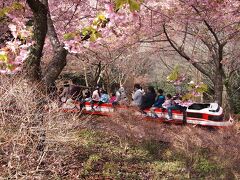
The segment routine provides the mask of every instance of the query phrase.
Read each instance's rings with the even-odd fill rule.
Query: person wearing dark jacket
[[[142,102],[140,106],[140,110],[144,111],[142,110],[152,107],[153,103],[154,104],[156,96],[156,94],[155,90],[153,86],[149,86],[145,95],[143,95],[142,100]]]

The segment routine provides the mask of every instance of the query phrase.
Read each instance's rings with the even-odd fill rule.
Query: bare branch
[[[172,47],[177,53],[188,61],[191,62],[192,65],[205,75],[211,79],[212,79],[212,77],[210,73],[209,73],[201,66],[196,62],[192,62],[190,57],[183,51],[179,48],[181,47],[176,46],[178,45],[172,41],[169,36],[166,29],[166,25],[164,23],[163,26],[164,34],[165,34],[168,41]]]

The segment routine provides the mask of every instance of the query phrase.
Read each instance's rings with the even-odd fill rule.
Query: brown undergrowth
[[[240,158],[239,152],[240,146],[240,139],[239,124],[233,127],[226,129],[211,129],[198,127],[166,124],[152,121],[147,121],[136,116],[132,110],[117,113],[110,117],[103,117],[78,114],[65,113],[61,112],[56,101],[49,99],[39,91],[38,85],[27,85],[22,80],[3,77],[0,81],[1,86],[0,91],[0,178],[7,179],[238,179],[240,174],[239,166]]]

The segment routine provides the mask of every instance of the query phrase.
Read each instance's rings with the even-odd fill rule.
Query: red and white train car
[[[194,103],[187,108],[183,111],[178,110],[174,110],[172,111],[173,115],[173,120],[167,120],[168,114],[167,110],[166,109],[158,108],[154,109],[154,112],[149,109],[145,110],[146,115],[136,111],[136,115],[139,115],[144,116],[147,118],[153,118],[158,121],[161,122],[181,123],[185,123],[197,125],[209,126],[220,127],[225,127],[230,126],[234,123],[233,122],[232,120],[226,120],[224,119],[223,110],[217,103],[211,103],[207,104],[201,103]],[[85,113],[99,115],[103,115],[107,116],[112,114],[115,111],[123,110],[127,110],[129,108],[125,106],[114,106],[111,104],[107,103],[99,105],[95,104],[94,107],[94,112],[92,109],[91,105],[88,101],[86,104],[85,102],[85,109],[82,111]]]

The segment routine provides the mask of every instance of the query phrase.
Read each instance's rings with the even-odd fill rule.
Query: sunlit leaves
[[[118,11],[118,9],[122,8],[123,5],[127,4],[128,0],[115,0],[115,7]]]
[[[101,34],[100,33],[96,31],[97,32],[92,33],[90,36],[90,41],[94,42],[95,41],[100,37],[101,37]]]
[[[7,52],[3,50],[0,50],[0,73],[10,72],[10,71],[14,70],[14,68],[13,64],[11,64],[10,60],[9,60]]]
[[[198,83],[196,83],[192,81],[188,83],[188,91],[184,94],[183,99],[184,100],[189,100],[189,99],[193,100],[200,96],[204,93],[207,92],[208,88],[208,86],[202,82]]]
[[[140,2],[139,2],[135,0],[115,0],[115,9],[117,10],[121,8],[125,5],[128,4],[130,9],[130,11],[139,11],[140,9]]]
[[[207,85],[201,82],[196,84],[192,81],[189,83],[188,84],[188,89],[189,91],[193,91],[193,90],[197,93],[203,93],[207,91],[208,89]]]
[[[104,14],[100,13],[95,19],[93,22],[94,23],[92,24],[97,26],[101,23],[107,20],[106,19],[106,18]]]
[[[180,67],[179,66],[175,66],[172,72],[167,76],[167,80],[172,83],[174,83],[174,85],[179,85],[183,83],[186,79],[184,74],[181,74],[180,69]]]
[[[6,53],[4,51],[0,51],[0,61],[5,62],[7,62],[8,59]]]
[[[136,2],[138,1],[133,0],[129,0],[128,3],[129,3],[130,11],[133,11],[131,12],[135,11],[139,11],[140,9],[140,3]]]
[[[67,33],[63,35],[64,39],[66,40],[70,40],[74,39],[74,38],[76,35],[76,33],[69,32],[71,33]]]
[[[83,28],[81,33],[83,37],[82,39],[84,40],[86,37],[89,37],[92,42],[97,40],[97,38],[101,37],[101,35],[98,31],[97,29],[92,26],[88,26],[88,27]]]
[[[24,7],[21,3],[17,2],[14,2],[11,7],[13,10],[20,10],[24,8]]]
[[[167,75],[167,80],[170,81],[176,81],[179,75],[179,66],[175,66],[175,67],[171,73],[170,73],[168,77]]]
[[[4,7],[6,8],[2,8],[0,11],[0,18],[4,17],[6,14],[10,12],[10,8],[8,7]]]
[[[9,13],[15,10],[20,10],[24,8],[24,7],[21,3],[17,2],[15,2],[9,6],[5,7],[1,9],[0,10],[0,18],[3,18],[4,17]]]

